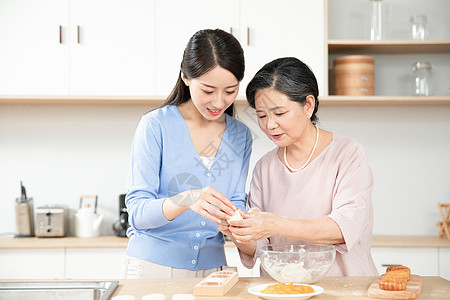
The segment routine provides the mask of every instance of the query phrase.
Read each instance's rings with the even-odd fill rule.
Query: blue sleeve
[[[162,157],[162,133],[161,126],[148,115],[142,117],[137,127],[134,137],[132,146],[130,167],[127,184],[128,191],[126,199],[126,204],[129,216],[129,220],[132,227],[138,229],[147,229],[159,227],[170,222],[163,216],[162,205],[165,198],[157,199],[160,182],[159,176]]]
[[[237,186],[235,192],[230,200],[234,202],[237,208],[239,208],[245,212],[247,211],[246,206],[247,195],[245,191],[246,182],[249,168],[249,162],[252,150],[252,138],[250,130],[246,126],[245,137],[245,145],[244,150],[243,161],[239,175]]]

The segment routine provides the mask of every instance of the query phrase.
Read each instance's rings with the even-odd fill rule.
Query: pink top
[[[373,177],[364,148],[353,139],[334,134],[331,142],[305,169],[292,174],[281,161],[277,155],[278,148],[269,152],[260,159],[254,168],[249,197],[249,207],[258,207],[263,211],[270,212],[285,217],[300,219],[309,219],[328,216],[335,221],[340,228],[345,240],[344,244],[335,245],[337,250],[335,262],[327,276],[379,276],[370,253],[373,223],[373,211],[371,197],[373,182]],[[270,243],[275,244],[282,244],[301,243],[301,241],[275,236],[268,239],[257,241],[257,247]],[[253,257],[240,253],[242,263],[249,268],[253,267],[258,255],[258,249]],[[261,276],[268,276],[266,272],[261,268]]]

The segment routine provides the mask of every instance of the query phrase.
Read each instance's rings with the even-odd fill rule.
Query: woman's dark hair
[[[319,103],[318,97],[319,93],[316,77],[308,66],[298,59],[293,57],[286,57],[274,60],[263,66],[255,75],[248,85],[246,91],[247,101],[252,108],[255,108],[255,93],[259,90],[268,88],[272,88],[288,96],[290,100],[298,102],[303,106],[305,105],[307,96],[312,95],[315,99],[315,105],[311,120],[314,125],[318,119],[316,115],[318,109]]]
[[[185,84],[181,78],[181,72],[189,79],[199,77],[218,66],[231,72],[237,78],[239,82],[244,78],[245,63],[243,50],[238,40],[231,34],[219,29],[207,29],[196,32],[190,39],[184,51],[179,75],[176,84],[171,93],[165,101],[162,106],[169,105],[179,105],[189,100],[191,96],[189,89]],[[233,117],[234,111],[234,103],[225,112]]]

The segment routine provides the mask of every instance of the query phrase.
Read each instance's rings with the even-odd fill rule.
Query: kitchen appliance
[[[30,237],[34,236],[34,227],[33,214],[34,216],[33,207],[33,198],[27,198],[26,190],[21,181],[20,183],[21,187],[21,197],[16,199],[15,211],[16,217],[16,237]]]
[[[120,237],[126,237],[126,232],[130,225],[128,221],[128,215],[127,208],[125,204],[125,202],[126,194],[123,194],[119,195],[119,211],[120,219],[117,221],[113,223],[113,229],[116,235]]]
[[[95,237],[100,235],[100,226],[103,219],[103,215],[97,214],[97,207],[98,195],[92,196],[81,196],[80,201],[80,206],[74,217],[75,232],[75,236],[84,238],[87,237]],[[92,206],[91,203],[84,201],[88,199],[94,199],[94,203]]]
[[[40,237],[61,237],[65,236],[68,228],[68,223],[67,214],[68,212],[66,208],[61,206],[41,206],[36,208],[35,236]]]

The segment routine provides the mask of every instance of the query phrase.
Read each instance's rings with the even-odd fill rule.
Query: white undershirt
[[[206,169],[210,169],[214,161],[215,157],[208,157],[200,156],[200,159],[201,157],[203,164],[208,168]]]

